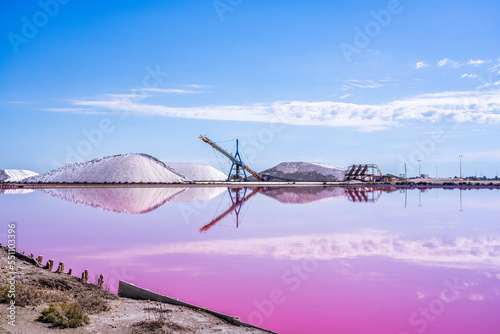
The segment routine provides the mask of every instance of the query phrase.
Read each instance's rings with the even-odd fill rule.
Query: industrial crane
[[[243,180],[248,181],[246,171],[248,172],[258,180],[261,181],[265,181],[262,177],[243,163],[241,157],[239,153],[239,143],[236,139],[236,152],[234,156],[232,155],[205,136],[198,137],[203,141],[208,144],[221,153],[226,157],[232,162],[231,168],[228,175],[228,181],[233,180],[243,179],[240,175],[240,169],[242,169],[244,174]],[[233,168],[235,168],[235,175],[231,175]]]

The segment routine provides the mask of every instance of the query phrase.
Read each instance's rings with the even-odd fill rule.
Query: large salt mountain
[[[167,163],[167,165],[188,178],[193,181],[226,181],[228,176],[211,166],[207,165],[187,163]]]
[[[137,183],[176,183],[190,181],[188,178],[154,157],[144,154],[129,153],[99,158],[80,163],[66,165],[58,169],[35,176],[24,179],[23,182],[60,182],[77,183],[82,182],[97,183],[112,182],[116,183],[120,182]]]
[[[24,170],[0,169],[0,181],[4,181],[13,182],[20,181],[28,177],[35,176],[39,174],[28,170]]]
[[[297,181],[308,181],[312,182],[331,181],[343,181],[346,171],[346,169],[328,165],[308,162],[283,162],[271,168],[261,172],[261,174],[265,174],[286,179]]]

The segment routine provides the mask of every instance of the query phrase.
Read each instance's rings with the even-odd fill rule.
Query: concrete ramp
[[[169,304],[183,306],[213,315],[234,325],[258,329],[270,333],[278,334],[277,333],[243,322],[237,317],[224,314],[191,304],[183,302],[175,298],[168,297],[134,285],[120,280],[119,283],[118,296],[128,298],[140,300],[145,300],[156,301]]]

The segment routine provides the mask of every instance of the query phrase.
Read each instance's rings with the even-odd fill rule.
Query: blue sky
[[[459,174],[459,155],[463,155],[463,174],[494,176],[500,169],[499,126],[500,120],[500,29],[498,1],[306,1],[213,0],[205,1],[93,1],[44,0],[25,2],[3,2],[0,14],[0,169],[27,169],[42,173],[66,163],[128,152],[144,152],[166,161],[207,163],[221,168],[213,150],[197,138],[201,133],[218,142],[239,138],[252,168],[262,170],[283,161],[313,161],[345,167],[353,163],[378,163],[384,173],[401,173],[405,162],[411,175],[418,172],[418,160],[422,160],[421,171],[432,175],[454,176]],[[232,150],[233,141],[220,144]]]

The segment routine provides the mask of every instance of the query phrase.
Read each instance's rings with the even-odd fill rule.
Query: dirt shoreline
[[[83,296],[92,296],[91,303],[98,302],[103,305],[107,304],[106,309],[94,314],[89,312],[90,324],[76,328],[55,328],[48,324],[37,321],[43,309],[49,305],[49,300],[38,301],[33,305],[16,306],[15,326],[9,325],[7,304],[1,304],[0,317],[0,332],[14,334],[41,334],[52,333],[63,334],[70,333],[75,334],[92,333],[97,334],[120,333],[248,333],[260,334],[269,332],[252,328],[235,326],[219,318],[195,309],[182,306],[130,299],[118,297],[106,291],[101,290],[94,285],[82,283],[79,278],[63,273],[57,273],[36,266],[32,261],[16,258],[15,265],[17,273],[15,282],[23,284],[23,289],[33,289],[37,291],[36,296],[49,296],[52,301],[60,299],[72,302]],[[2,247],[0,251],[0,285],[6,284],[10,274],[7,249]],[[150,327],[157,318],[161,313],[161,327]]]

